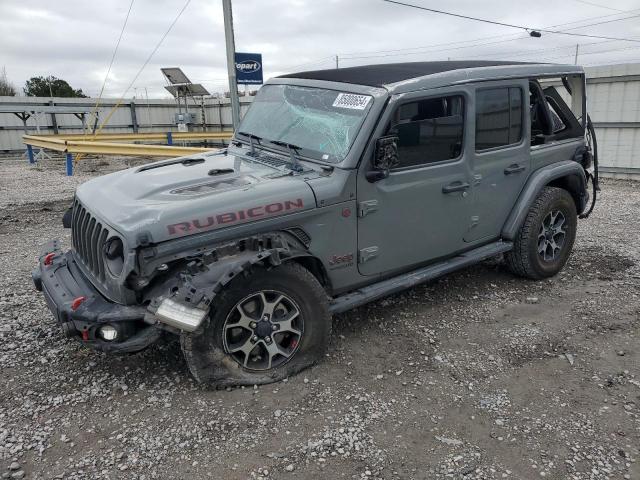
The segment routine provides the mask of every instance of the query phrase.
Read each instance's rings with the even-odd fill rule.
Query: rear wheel
[[[541,279],[555,275],[564,267],[570,255],[576,235],[577,223],[577,214],[575,204],[572,197],[566,190],[554,187],[545,187],[532,205],[514,242],[514,249],[506,254],[507,264],[511,271],[518,275],[533,279]]]
[[[311,365],[322,357],[329,340],[331,325],[327,297],[324,290],[312,274],[298,264],[289,263],[272,270],[257,269],[247,277],[240,276],[225,290],[216,297],[208,323],[201,332],[194,334],[182,334],[181,343],[190,371],[198,381],[219,386],[265,384],[283,379]]]

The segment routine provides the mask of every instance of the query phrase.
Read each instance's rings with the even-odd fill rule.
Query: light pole
[[[240,106],[237,88],[237,84],[235,58],[235,47],[233,27],[232,8],[231,0],[222,0],[224,21],[226,46],[227,64],[229,80],[229,87],[231,103],[233,128],[234,132],[238,128],[240,121]]]

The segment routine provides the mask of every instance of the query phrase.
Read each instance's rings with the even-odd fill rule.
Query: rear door
[[[365,275],[382,274],[407,268],[452,254],[464,246],[463,236],[469,226],[470,190],[471,173],[469,168],[466,142],[467,132],[465,125],[469,96],[468,89],[435,89],[428,93],[420,92],[393,97],[364,157],[358,177],[358,197],[359,211],[358,228],[359,272]],[[371,184],[364,174],[369,170],[376,138],[390,134],[399,136],[399,165],[391,171],[388,177]]]
[[[472,169],[473,199],[471,211],[472,221],[469,229],[464,236],[464,240],[468,243],[488,241],[499,237],[503,225],[524,186],[531,169],[529,139],[528,91],[527,80],[515,80],[511,81],[487,82],[476,86],[474,107],[471,113],[473,125],[470,129],[474,138],[473,145],[469,154]]]

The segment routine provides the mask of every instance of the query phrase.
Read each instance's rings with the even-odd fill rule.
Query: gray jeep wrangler
[[[595,138],[587,120],[584,70],[578,66],[503,62],[452,62],[388,64],[298,73],[274,78],[261,88],[227,149],[162,161],[96,178],[81,185],[62,223],[71,228],[72,249],[64,252],[54,240],[45,247],[32,278],[67,335],[104,352],[136,352],[167,334],[178,335],[190,371],[197,380],[217,385],[262,384],[282,379],[320,360],[330,340],[331,316],[502,253],[508,268],[518,275],[536,280],[555,275],[566,263],[574,243],[578,217],[589,215],[597,188]],[[589,203],[589,180],[595,193]]]

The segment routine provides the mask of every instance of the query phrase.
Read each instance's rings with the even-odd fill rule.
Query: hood
[[[123,236],[129,246],[138,245],[142,234],[150,244],[206,231],[219,229],[314,208],[316,204],[312,188],[304,181],[308,176],[302,174],[290,175],[288,171],[254,162],[229,154],[214,152],[167,160],[125,170],[96,178],[84,183],[77,189],[76,197],[87,209]]]

